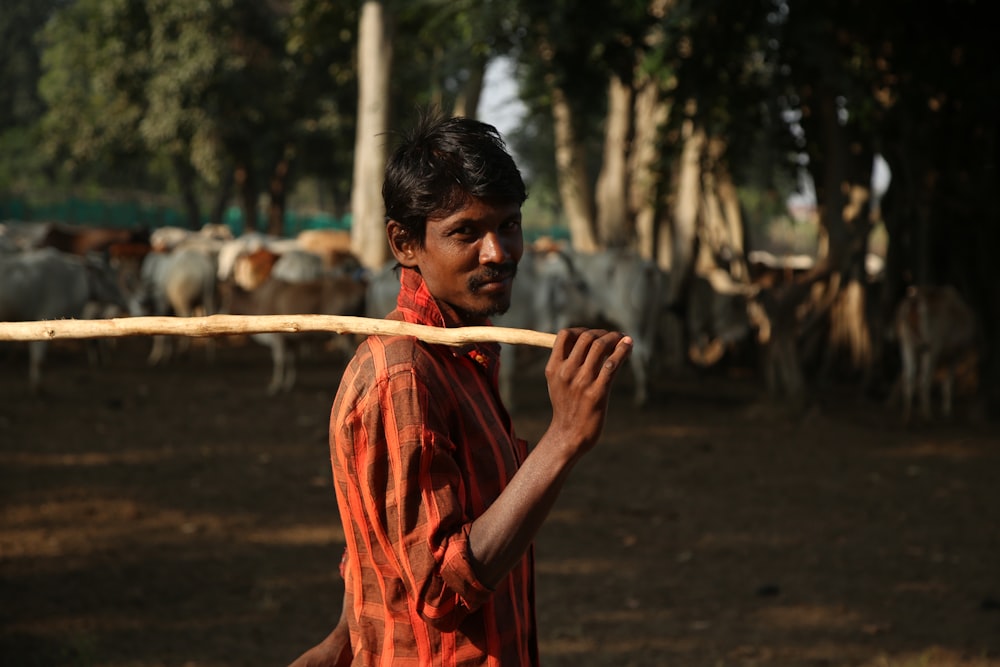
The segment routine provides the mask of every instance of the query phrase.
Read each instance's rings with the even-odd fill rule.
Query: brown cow
[[[902,365],[903,423],[910,421],[914,392],[919,391],[921,415],[925,421],[931,418],[930,392],[936,374],[940,374],[943,415],[949,417],[952,411],[952,397],[956,374],[959,370],[968,366],[975,367],[978,356],[978,334],[975,314],[956,289],[950,286],[914,286],[909,288],[906,295],[897,308],[894,319],[894,332],[899,343]]]
[[[272,270],[280,255],[263,247],[238,256],[233,265],[232,280],[241,288],[248,291],[252,291],[261,285],[270,277]]]
[[[223,313],[239,315],[269,315],[314,314],[364,316],[366,283],[345,275],[326,275],[313,280],[298,282],[287,281],[272,275],[254,290],[245,290],[233,281],[224,281],[220,286]],[[267,389],[269,395],[290,391],[294,386],[296,379],[295,349],[317,337],[310,334],[261,333],[250,336],[256,341],[270,348],[273,366],[272,377]],[[319,333],[320,339],[327,336]]]
[[[127,229],[49,224],[38,243],[39,247],[52,247],[65,252],[82,256],[92,252],[107,252],[109,246],[118,243],[147,243],[149,239],[149,231],[144,229],[135,230]]]
[[[311,229],[301,231],[296,238],[299,247],[320,256],[323,260],[324,265],[330,268],[338,265],[347,256],[351,256],[351,234],[350,230],[328,229]]]

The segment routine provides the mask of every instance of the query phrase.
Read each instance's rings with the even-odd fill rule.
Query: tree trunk
[[[186,216],[188,229],[197,229],[201,228],[201,217],[199,201],[195,189],[195,171],[184,156],[176,154],[172,156],[172,160],[179,187]]]
[[[660,210],[660,177],[656,167],[661,155],[658,149],[660,128],[667,119],[669,112],[669,105],[660,98],[659,86],[648,78],[639,88],[635,98],[634,113],[634,132],[632,148],[630,154],[629,207],[635,222],[636,244],[639,254],[648,259],[656,259],[657,222]]]
[[[729,272],[736,280],[749,282],[749,271],[746,260],[746,226],[739,200],[737,189],[733,181],[725,160],[726,142],[720,139],[714,139],[710,144],[710,154],[712,161],[715,186],[722,222],[725,227],[725,235],[732,255],[729,259]]]
[[[701,161],[706,139],[704,129],[695,126],[694,121],[688,120],[684,122],[683,145],[677,168],[677,185],[672,218],[672,250],[670,264],[671,279],[667,303],[677,303],[687,283],[686,277],[690,275],[694,266],[698,219],[701,195]]]
[[[867,370],[872,358],[870,333],[866,317],[864,281],[868,238],[871,227],[871,183],[874,152],[870,141],[839,122],[836,101],[831,91],[821,87],[819,99],[820,128],[823,153],[827,158],[823,166],[823,210],[821,221],[828,243],[826,261],[831,268],[842,276],[840,292],[831,308],[828,344],[823,347],[823,374],[830,372],[838,361],[846,361],[848,371]]]
[[[210,222],[214,224],[223,224],[225,213],[232,195],[234,180],[234,170],[229,165],[223,168],[219,180],[218,189],[211,208],[209,216]]]
[[[485,56],[475,56],[469,66],[469,78],[456,98],[453,115],[457,116],[476,117],[488,60]]]
[[[388,127],[388,107],[392,52],[391,27],[389,19],[385,15],[383,3],[375,0],[366,0],[362,6],[359,24],[358,65],[359,92],[351,206],[352,218],[352,249],[365,267],[376,270],[382,267],[389,258],[389,250],[385,232],[384,207],[381,196],[387,152],[385,137]]]
[[[663,214],[667,210],[664,202],[666,186],[660,174],[659,163],[662,155],[659,149],[661,129],[669,118],[671,106],[661,93],[661,83],[652,77],[641,61],[636,63],[633,79],[636,83],[634,109],[632,149],[630,153],[629,208],[634,220],[637,249],[643,257],[654,260],[664,270],[669,269],[671,252],[669,216]],[[660,48],[666,38],[663,19],[674,4],[674,0],[649,0],[648,14],[659,19],[643,38],[647,51],[654,52]]]
[[[269,196],[267,229],[269,234],[278,237],[285,235],[285,217],[288,185],[292,159],[292,148],[287,146],[285,152],[277,161],[271,175],[268,192]]]
[[[611,76],[608,87],[608,111],[605,122],[605,132],[602,163],[596,186],[596,217],[598,234],[602,247],[624,247],[635,238],[628,226],[627,187],[628,181],[627,165],[630,148],[629,136],[631,128],[632,91],[629,85],[616,75]]]
[[[762,371],[768,393],[771,398],[782,402],[794,412],[800,411],[807,403],[806,382],[799,354],[798,341],[800,330],[798,307],[806,298],[810,288],[808,284],[797,284],[793,283],[763,291],[748,309],[758,330],[758,341],[761,347]]]
[[[557,178],[561,201],[567,221],[573,249],[579,252],[591,253],[597,251],[598,246],[595,236],[591,192],[586,168],[585,151],[575,131],[573,113],[568,100],[563,90],[552,82],[555,77],[550,77],[554,125]]]
[[[258,231],[257,198],[257,190],[251,162],[247,159],[237,160],[234,172],[234,183],[237,190],[243,217],[244,233]]]

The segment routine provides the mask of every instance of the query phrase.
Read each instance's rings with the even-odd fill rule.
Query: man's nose
[[[510,250],[504,245],[503,241],[497,233],[493,232],[489,232],[483,238],[480,248],[479,258],[481,264],[502,263],[509,259],[511,255]]]

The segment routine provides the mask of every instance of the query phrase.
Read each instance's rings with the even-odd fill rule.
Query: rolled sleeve
[[[489,597],[494,592],[482,583],[476,575],[471,562],[469,543],[469,533],[471,526],[467,524],[463,527],[462,531],[451,539],[441,567],[441,576],[447,587],[455,591],[460,598],[462,604],[468,611],[476,611]]]

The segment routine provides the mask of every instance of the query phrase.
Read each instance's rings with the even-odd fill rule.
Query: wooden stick
[[[263,315],[259,316],[215,315],[200,317],[130,317],[88,320],[65,319],[21,322],[0,322],[0,340],[22,341],[161,335],[178,335],[199,337],[261,333],[287,333],[320,332],[371,335],[408,335],[430,343],[456,346],[478,342],[495,342],[553,348],[556,335],[531,330],[492,326],[476,326],[453,328],[443,328],[397,321],[362,317],[306,314],[302,315]]]

